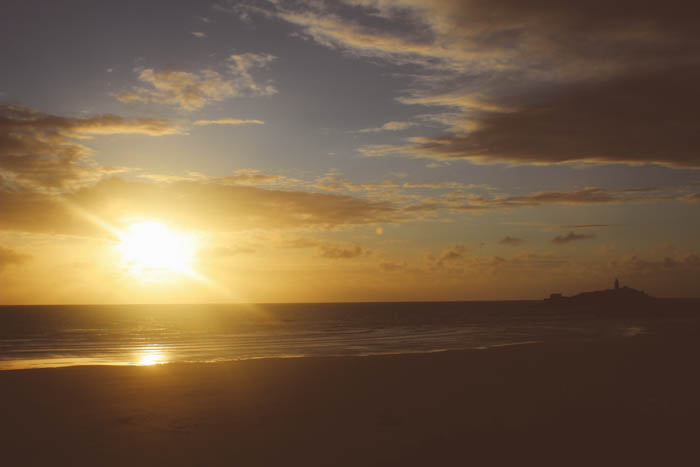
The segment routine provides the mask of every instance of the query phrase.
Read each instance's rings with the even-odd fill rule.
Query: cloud
[[[462,245],[456,245],[447,248],[437,255],[429,252],[425,257],[425,266],[421,271],[429,275],[446,273],[453,277],[468,275],[490,273],[502,273],[509,272],[519,274],[534,270],[554,270],[571,267],[571,259],[559,257],[549,252],[522,252],[510,257],[478,255],[474,254],[468,256],[466,247]],[[418,272],[422,269],[415,269],[414,272]]]
[[[617,201],[621,198],[605,189],[595,187],[589,187],[584,189],[568,192],[541,192],[529,195],[519,196],[513,196],[497,199],[496,202],[503,205],[516,205],[520,204],[525,205],[552,204],[603,204]]]
[[[523,239],[509,236],[506,236],[499,241],[499,244],[513,246],[518,246],[522,244],[524,240]]]
[[[587,187],[579,190],[570,191],[540,192],[524,195],[515,195],[491,197],[468,193],[462,196],[455,196],[445,206],[455,210],[476,211],[485,209],[531,207],[552,204],[579,205],[616,204],[638,202],[652,202],[668,200],[680,200],[685,198],[677,194],[668,194],[641,192],[628,190],[620,191],[612,191],[598,187]]]
[[[232,175],[217,176],[206,175],[192,170],[185,175],[170,175],[155,173],[140,173],[137,177],[161,183],[171,183],[187,181],[193,182],[214,183],[228,185],[246,185],[250,186],[263,185],[272,185],[292,187],[300,185],[301,181],[281,175],[273,175],[264,173],[256,169],[239,169],[234,171]]]
[[[296,238],[286,239],[279,243],[279,248],[292,249],[300,249],[315,248],[320,257],[331,259],[350,259],[372,255],[372,251],[356,243],[351,245],[328,242],[306,237],[298,237]]]
[[[350,259],[368,255],[370,251],[357,244],[348,247],[330,244],[321,244],[319,247],[319,255],[325,258],[334,259]]]
[[[298,249],[311,248],[319,246],[319,241],[310,238],[298,237],[299,238],[285,239],[280,245],[281,248]]]
[[[332,48],[338,48],[354,55],[380,58],[396,64],[407,64],[412,63],[441,65],[445,62],[451,62],[451,51],[441,50],[430,43],[418,37],[411,37],[411,33],[401,36],[393,35],[381,30],[374,30],[350,19],[312,9],[298,10],[287,9],[283,7],[277,9],[277,16],[286,21],[301,27],[302,34],[322,45]]]
[[[438,256],[437,261],[437,265],[440,267],[463,260],[467,251],[466,246],[458,244],[450,247],[445,250]]]
[[[0,182],[17,187],[36,189],[56,189],[74,187],[87,183],[93,182],[105,175],[127,170],[123,168],[101,166],[90,158],[90,149],[78,142],[98,135],[132,134],[154,136],[168,135],[180,133],[182,129],[164,120],[147,118],[126,118],[110,114],[85,117],[64,117],[47,114],[29,108],[12,105],[0,105]]]
[[[256,124],[262,125],[266,122],[259,120],[244,119],[228,118],[220,118],[222,119],[210,120],[196,120],[193,124],[197,126],[214,125],[233,125]]]
[[[404,272],[408,270],[408,264],[406,261],[400,262],[385,261],[380,263],[379,266],[380,270],[384,272]]]
[[[450,182],[443,184],[439,183],[405,184],[404,188],[443,188],[454,187],[454,190],[430,196],[417,195],[400,191],[387,198],[398,204],[406,215],[416,218],[436,217],[442,213],[456,214],[466,212],[474,214],[480,214],[495,210],[509,210],[550,205],[561,205],[584,206],[638,203],[651,203],[672,201],[693,202],[693,198],[681,190],[654,191],[629,189],[621,190],[611,190],[599,187],[587,187],[570,191],[560,191],[538,192],[518,195],[494,194],[493,187],[477,185],[465,185],[461,187]],[[534,223],[548,230],[567,229],[608,226],[599,224],[564,226],[553,226],[548,224]]]
[[[262,84],[255,80],[251,74],[252,69],[265,67],[268,63],[275,59],[274,55],[248,53],[237,55],[232,55],[226,60],[224,73],[209,68],[196,73],[172,69],[156,70],[149,68],[138,71],[138,79],[150,87],[138,86],[127,92],[115,96],[118,100],[125,103],[137,102],[164,104],[178,107],[182,110],[187,111],[199,110],[208,104],[236,97],[246,97],[269,96],[277,92],[276,88],[270,84]]]
[[[563,229],[571,229],[590,228],[602,228],[611,226],[608,224],[576,224],[574,225],[563,225],[558,227],[558,228]]]
[[[396,121],[391,121],[386,123],[380,127],[374,128],[366,128],[357,131],[360,133],[370,133],[386,131],[400,131],[416,126],[416,123],[412,122]]]
[[[608,81],[564,86],[557,94],[541,98],[536,102],[522,104],[517,110],[505,112],[481,112],[468,123],[472,131],[427,138],[414,138],[411,144],[388,146],[371,146],[364,149],[367,155],[403,154],[412,156],[447,160],[456,159],[467,159],[477,163],[500,162],[515,164],[552,164],[574,162],[607,163],[619,162],[632,164],[653,163],[676,167],[700,167],[700,155],[693,149],[700,144],[700,136],[695,130],[700,124],[696,110],[700,105],[700,97],[692,91],[700,77],[700,69],[686,68],[660,71],[653,74],[639,75]]]
[[[614,5],[602,0],[580,2],[496,0],[347,0],[340,2],[302,2],[282,0],[256,4],[250,11],[284,20],[297,27],[300,34],[326,47],[399,66],[410,64],[414,83],[398,100],[407,105],[429,107],[445,115],[446,109],[452,113],[447,131],[438,136],[409,139],[406,144],[367,146],[361,150],[368,155],[394,154],[442,160],[466,160],[479,163],[531,164],[591,163],[660,164],[673,167],[700,167],[699,143],[700,97],[695,87],[700,78],[700,36],[692,19],[697,16],[697,2],[680,0],[667,4],[649,0],[621,0]]]
[[[20,265],[28,261],[32,258],[30,255],[19,253],[9,248],[0,245],[0,272],[2,272],[4,268],[10,265]]]
[[[291,184],[295,181],[285,176],[265,174],[258,170],[254,169],[240,169],[235,171],[233,175],[217,177],[209,177],[209,180],[215,182],[225,184],[248,185],[282,185]]]
[[[649,292],[654,295],[677,296],[692,296],[697,285],[697,276],[700,271],[700,257],[696,251],[656,253],[651,248],[642,256],[634,255],[614,256],[609,252],[601,255],[593,253],[575,257],[547,251],[534,252],[522,251],[509,256],[464,255],[451,265],[440,267],[436,265],[438,254],[430,253],[426,255],[425,262],[414,267],[404,267],[407,263],[400,260],[386,263],[386,267],[378,266],[381,271],[393,273],[392,282],[401,284],[402,290],[413,289],[424,290],[437,288],[452,290],[454,299],[474,297],[474,293],[488,292],[477,297],[486,299],[525,298],[542,299],[554,291],[561,291],[568,295],[583,291],[609,287],[614,277],[619,277],[623,283]],[[466,289],[470,295],[462,295]],[[502,284],[509,284],[505,289]]]
[[[325,46],[343,49],[355,55],[393,59],[400,63],[432,64],[443,74],[445,69],[457,72],[471,71],[502,72],[529,66],[535,76],[548,72],[565,76],[617,71],[621,68],[649,60],[649,55],[660,49],[687,58],[692,55],[692,50],[682,41],[697,38],[690,18],[695,11],[691,1],[676,1],[672,9],[651,1],[622,0],[613,7],[602,0],[563,3],[549,0],[526,6],[516,0],[422,0],[346,0],[342,2],[302,2],[282,0],[269,2],[270,8],[261,8],[260,2],[247,2],[256,6],[250,10],[281,18],[300,27],[303,34]],[[659,56],[656,60],[668,61],[677,57]],[[596,64],[596,70],[585,69]]]
[[[167,183],[133,182],[114,177],[60,196],[48,193],[0,191],[0,230],[53,233],[103,237],[112,235],[104,226],[121,226],[130,219],[157,219],[181,228],[228,232],[249,230],[302,229],[334,229],[346,226],[380,223],[402,222],[404,218],[397,207],[386,201],[375,201],[344,195],[266,189],[250,186],[231,185],[212,182],[182,181]]]
[[[190,32],[191,35],[199,39],[201,39],[207,37],[206,33],[199,31],[194,31]]]
[[[465,184],[460,182],[444,181],[439,182],[408,183],[403,184],[403,187],[408,188],[416,188],[439,189],[452,189],[463,190],[476,189],[493,190],[494,187],[484,184]]]
[[[330,172],[317,179],[313,185],[314,188],[325,191],[346,191],[350,192],[385,191],[392,191],[401,186],[396,182],[392,180],[386,180],[373,183],[353,183],[335,172]]]
[[[592,239],[596,237],[595,234],[578,234],[572,231],[565,235],[560,235],[553,238],[550,242],[556,245],[561,245],[569,243],[573,241]]]

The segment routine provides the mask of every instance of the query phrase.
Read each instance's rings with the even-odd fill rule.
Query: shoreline
[[[483,346],[455,349],[442,349],[396,352],[380,352],[363,354],[345,355],[281,355],[224,359],[220,359],[208,361],[170,361],[148,364],[132,363],[76,364],[70,364],[35,367],[9,368],[2,368],[0,365],[0,374],[5,372],[51,370],[57,369],[83,367],[94,368],[112,367],[116,368],[133,367],[148,367],[178,365],[211,365],[233,363],[254,360],[282,360],[302,358],[334,359],[339,358],[364,358],[430,354],[448,352],[483,351],[497,348],[538,344],[544,344],[544,341],[532,341],[527,341],[511,343],[495,344],[488,346]],[[635,337],[631,335],[620,337],[623,338]]]
[[[690,366],[700,351],[695,329],[668,335],[645,335],[593,342],[553,343],[402,355],[258,359],[205,364],[181,363],[146,366],[82,366],[0,372],[0,398],[3,402],[2,440],[6,440],[8,465],[262,465],[396,465],[409,466],[465,464],[471,461],[496,465],[537,461],[544,465],[581,464],[613,465],[680,463],[689,465],[700,457],[695,447],[695,428],[700,417],[700,379]]]

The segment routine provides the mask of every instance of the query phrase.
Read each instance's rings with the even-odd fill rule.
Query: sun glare
[[[145,280],[162,280],[166,277],[178,274],[190,274],[192,270],[192,264],[194,260],[195,244],[192,237],[174,232],[162,224],[157,222],[148,221],[132,224],[122,236],[119,247],[125,267],[133,274]]]
[[[156,348],[154,349],[147,349],[144,354],[141,355],[138,361],[138,365],[145,366],[149,366],[158,364],[167,363],[166,357]]]

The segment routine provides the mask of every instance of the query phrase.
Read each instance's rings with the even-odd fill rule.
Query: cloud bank
[[[91,150],[78,142],[97,135],[135,134],[151,136],[174,135],[182,130],[164,120],[148,118],[126,118],[114,115],[100,115],[88,117],[64,117],[47,114],[24,107],[12,105],[0,105],[0,181],[7,185],[33,189],[53,189],[74,188],[97,180],[106,175],[124,170],[119,167],[106,167],[98,164],[90,158]]]
[[[369,155],[393,154],[445,160],[467,160],[478,163],[549,164],[580,162],[594,163],[659,164],[675,167],[700,167],[700,113],[700,96],[695,87],[700,78],[700,33],[694,20],[700,11],[696,1],[680,0],[665,2],[642,0],[563,2],[552,0],[525,2],[514,0],[350,0],[329,2],[279,0],[249,3],[249,13],[281,19],[297,27],[299,34],[321,45],[355,56],[379,60],[400,67],[410,64],[414,83],[398,100],[404,104],[423,107],[439,115],[449,110],[453,114],[443,135],[410,139],[404,144],[363,147],[362,151]]]
[[[35,192],[16,192],[0,189],[0,230],[54,233],[103,237],[112,235],[104,225],[119,226],[134,219],[159,219],[177,226],[202,230],[229,232],[260,229],[331,229],[336,227],[398,221],[402,219],[400,211],[390,203],[363,199],[349,196],[298,191],[270,190],[256,187],[204,182],[184,181],[169,183],[131,182],[116,178],[110,178],[71,193],[60,195]]]

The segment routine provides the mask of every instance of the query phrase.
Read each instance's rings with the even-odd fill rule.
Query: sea
[[[614,339],[624,339],[655,332],[665,326],[681,327],[698,322],[698,302],[668,303],[652,313],[602,313],[596,309],[571,311],[549,306],[541,301],[513,301],[509,302],[369,303],[222,305],[142,305],[0,306],[0,370],[9,370],[84,365],[149,365],[180,362],[212,362],[275,357],[354,356],[435,352],[468,349],[485,349],[501,346],[528,345],[539,342]],[[672,313],[677,309],[684,309],[684,313]]]

